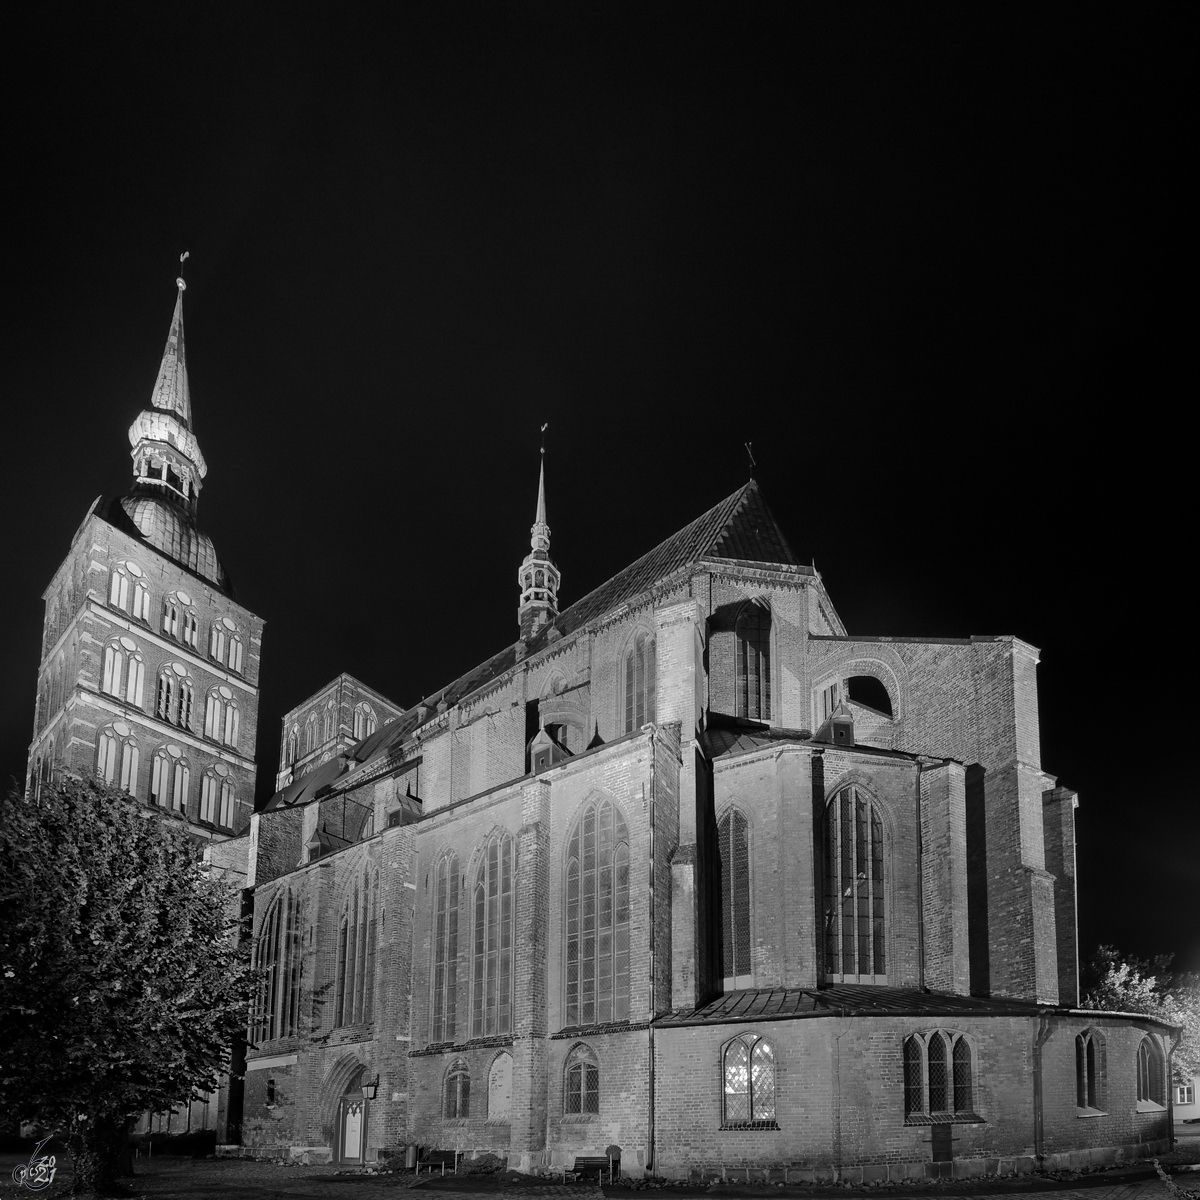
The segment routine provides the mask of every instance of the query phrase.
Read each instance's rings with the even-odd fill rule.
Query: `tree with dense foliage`
[[[1200,1074],[1200,977],[1193,973],[1170,973],[1171,956],[1164,956],[1148,962],[1124,956],[1115,947],[1104,945],[1099,947],[1084,969],[1082,981],[1082,1005],[1086,1009],[1148,1014],[1181,1026],[1182,1032],[1172,1060],[1176,1082],[1182,1082]]]
[[[104,783],[68,778],[29,797],[13,792],[0,802],[0,1092],[0,1112],[10,1121],[34,1121],[63,1138],[72,1152],[76,1192],[118,1193],[117,1175],[133,1120],[141,1113],[164,1111],[189,1101],[195,1091],[214,1089],[233,1042],[245,1029],[252,980],[246,954],[236,935],[237,909],[232,888],[208,873],[198,848],[179,823]]]

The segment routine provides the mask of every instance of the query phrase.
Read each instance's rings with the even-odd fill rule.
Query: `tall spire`
[[[549,557],[550,529],[546,521],[545,486],[545,456],[544,433],[547,425],[543,425],[537,506],[530,540],[531,550],[522,563],[518,577],[521,593],[518,613],[521,639],[526,642],[558,614],[557,603],[557,591],[560,581],[558,569]]]
[[[194,512],[201,484],[207,469],[191,426],[190,394],[186,365],[182,303],[186,284],[181,276],[176,281],[178,290],[171,324],[149,407],[141,412],[128,430],[137,491],[179,504]],[[186,252],[180,257],[181,264],[188,256]]]

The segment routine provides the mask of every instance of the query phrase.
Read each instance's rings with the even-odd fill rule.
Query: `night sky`
[[[555,3],[400,5],[384,22],[342,6],[181,6],[151,18],[109,6],[65,6],[6,38],[6,225],[2,432],[6,565],[0,619],[8,671],[0,699],[0,770],[22,778],[34,709],[43,592],[93,498],[129,487],[128,424],[148,402],[171,317],[179,253],[189,249],[184,319],[196,430],[210,469],[199,512],[246,606],[265,618],[258,753],[261,802],[274,781],[281,714],[344,669],[407,706],[516,638],[517,571],[534,517],[539,426],[547,420],[548,513],[566,606],[744,482],[750,440],[766,496],[800,557],[814,560],[851,634],[1013,634],[1039,647],[1043,766],[1080,794],[1078,868],[1083,949],[1102,941],[1200,970],[1200,806],[1186,756],[1195,740],[1192,447],[1181,417],[1194,406],[1194,211],[1186,7]]]

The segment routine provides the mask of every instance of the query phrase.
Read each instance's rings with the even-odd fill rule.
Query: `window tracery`
[[[513,840],[509,834],[497,832],[490,837],[481,855],[475,877],[473,894],[472,1019],[472,1037],[511,1032],[512,1027],[513,865]]]

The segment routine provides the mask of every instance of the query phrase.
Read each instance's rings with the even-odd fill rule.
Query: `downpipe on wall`
[[[1040,1167],[1044,1156],[1044,1097],[1042,1048],[1049,1039],[1052,1032],[1047,1010],[1041,1009],[1039,1013],[1039,1025],[1033,1048],[1033,1087],[1034,1147],[1035,1157]]]

